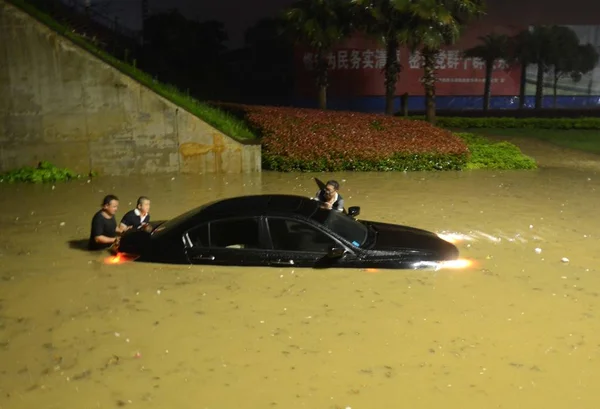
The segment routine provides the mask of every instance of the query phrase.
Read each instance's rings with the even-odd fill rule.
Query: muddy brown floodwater
[[[245,176],[168,176],[141,178],[102,178],[52,186],[0,186],[0,409],[164,408],[168,409],[299,408],[322,409],[437,408],[475,409],[488,408],[598,408],[600,333],[600,221],[596,211],[600,198],[600,178],[595,167],[573,168],[556,164],[530,172],[469,172],[318,175],[339,178],[348,205],[361,205],[362,217],[462,234],[461,255],[476,261],[466,270],[368,272],[352,269],[235,268],[138,264],[105,265],[104,254],[92,254],[69,246],[71,240],[87,239],[91,218],[105,193],[121,196],[120,217],[142,193],[151,197],[153,219],[166,219],[207,201],[234,195],[277,192],[312,195],[316,190],[310,174],[272,174]]]

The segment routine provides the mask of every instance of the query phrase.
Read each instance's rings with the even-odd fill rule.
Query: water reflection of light
[[[117,253],[116,255],[110,256],[105,258],[104,261],[105,264],[122,264],[126,262],[133,261],[138,257],[134,256],[127,255],[123,253]]]
[[[503,241],[514,243],[527,243],[526,233],[520,232],[513,234],[508,234],[504,232],[500,232],[496,235],[489,234],[481,231],[475,230],[476,231],[471,231],[467,234],[456,232],[452,232],[444,231],[436,233],[438,237],[453,244],[465,241],[475,241],[483,239],[495,243],[499,243]],[[543,238],[536,235],[531,236],[531,240],[536,241],[544,240]]]
[[[457,233],[453,233],[441,232],[443,233],[438,233],[438,237],[448,242],[455,244],[455,243],[467,240],[472,240],[472,237],[463,234]]]
[[[413,264],[413,268],[416,269],[435,270],[435,271],[443,269],[466,269],[475,265],[474,261],[469,259],[454,259],[456,260],[433,261],[425,261],[417,262]]]

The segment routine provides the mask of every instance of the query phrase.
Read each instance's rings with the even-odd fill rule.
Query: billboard
[[[557,83],[557,96],[600,96],[600,61],[593,71],[583,75],[581,79],[575,83],[570,76],[565,76],[560,78]],[[563,25],[563,27],[567,27],[574,31],[579,38],[581,44],[592,44],[600,54],[600,25]],[[528,65],[526,77],[526,94],[530,96],[535,95],[536,87],[537,64]],[[549,96],[553,96],[553,73],[550,71],[544,75],[544,95]]]
[[[360,35],[341,43],[328,54],[329,76],[330,85],[328,92],[331,97],[364,97],[385,95],[384,76],[383,70],[386,60],[386,53],[382,44]],[[437,58],[436,65],[437,77],[436,92],[437,96],[478,97],[483,96],[485,75],[485,64],[479,59],[466,59],[462,57],[463,51],[480,43],[479,37],[492,32],[511,35],[528,28],[528,26],[497,26],[479,25],[470,28],[456,45],[442,49]],[[423,75],[422,58],[419,52],[413,53],[402,47],[396,55],[403,69],[399,75],[396,91],[397,96],[407,93],[411,96],[424,96],[424,91],[420,81]],[[600,96],[600,62],[593,71],[584,75],[580,81],[575,82],[568,76],[562,77],[558,82],[557,91],[558,97],[581,97]],[[504,61],[496,61],[493,72],[491,88],[491,97],[519,96],[520,66],[509,68]],[[296,49],[297,82],[296,96],[313,99],[317,94],[314,73],[314,55],[309,49]],[[581,44],[593,44],[600,54],[600,25],[565,25],[573,30],[579,36]],[[526,86],[526,95],[531,96],[535,95],[537,67],[534,63],[527,67]],[[544,76],[544,95],[550,99],[553,94],[552,70]]]
[[[329,95],[333,97],[360,97],[385,95],[385,78],[383,70],[386,62],[386,54],[384,45],[362,35],[358,35],[341,43],[327,54],[329,70]],[[437,79],[436,94],[440,96],[479,96],[483,95],[485,76],[485,64],[481,59],[463,58],[463,51],[480,43],[479,37],[493,31],[500,34],[513,35],[527,27],[503,26],[488,27],[478,26],[469,30],[457,44],[442,49],[436,60]],[[396,55],[402,67],[396,89],[396,95],[407,93],[411,96],[423,96],[424,92],[421,82],[423,74],[423,58],[419,51],[411,52],[405,48],[401,48]],[[301,97],[314,97],[317,92],[315,81],[315,57],[312,50],[297,48],[295,58],[297,70],[297,95]],[[494,65],[491,88],[492,95],[518,95],[519,90],[520,67],[509,68],[505,61],[499,60]]]

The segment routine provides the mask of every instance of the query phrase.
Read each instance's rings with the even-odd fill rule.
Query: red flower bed
[[[465,162],[468,152],[466,144],[458,137],[448,131],[431,125],[423,121],[409,120],[376,114],[276,107],[221,104],[222,108],[243,115],[250,126],[258,130],[262,137],[261,141],[266,168],[280,170],[340,170],[344,169],[367,170],[396,170],[457,169]]]

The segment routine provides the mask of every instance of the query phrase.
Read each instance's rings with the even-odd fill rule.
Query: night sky
[[[243,32],[261,18],[277,15],[287,6],[295,0],[150,0],[150,13],[166,10],[172,8],[178,8],[184,15],[201,20],[217,19],[224,22],[230,39],[228,45],[231,49],[243,45]],[[538,22],[543,23],[600,25],[600,0],[571,0],[567,2],[559,0],[488,0],[488,13],[507,22],[531,24]],[[117,13],[126,25],[138,30],[141,26],[140,11],[141,0],[89,0],[98,7],[107,10],[109,14]]]

